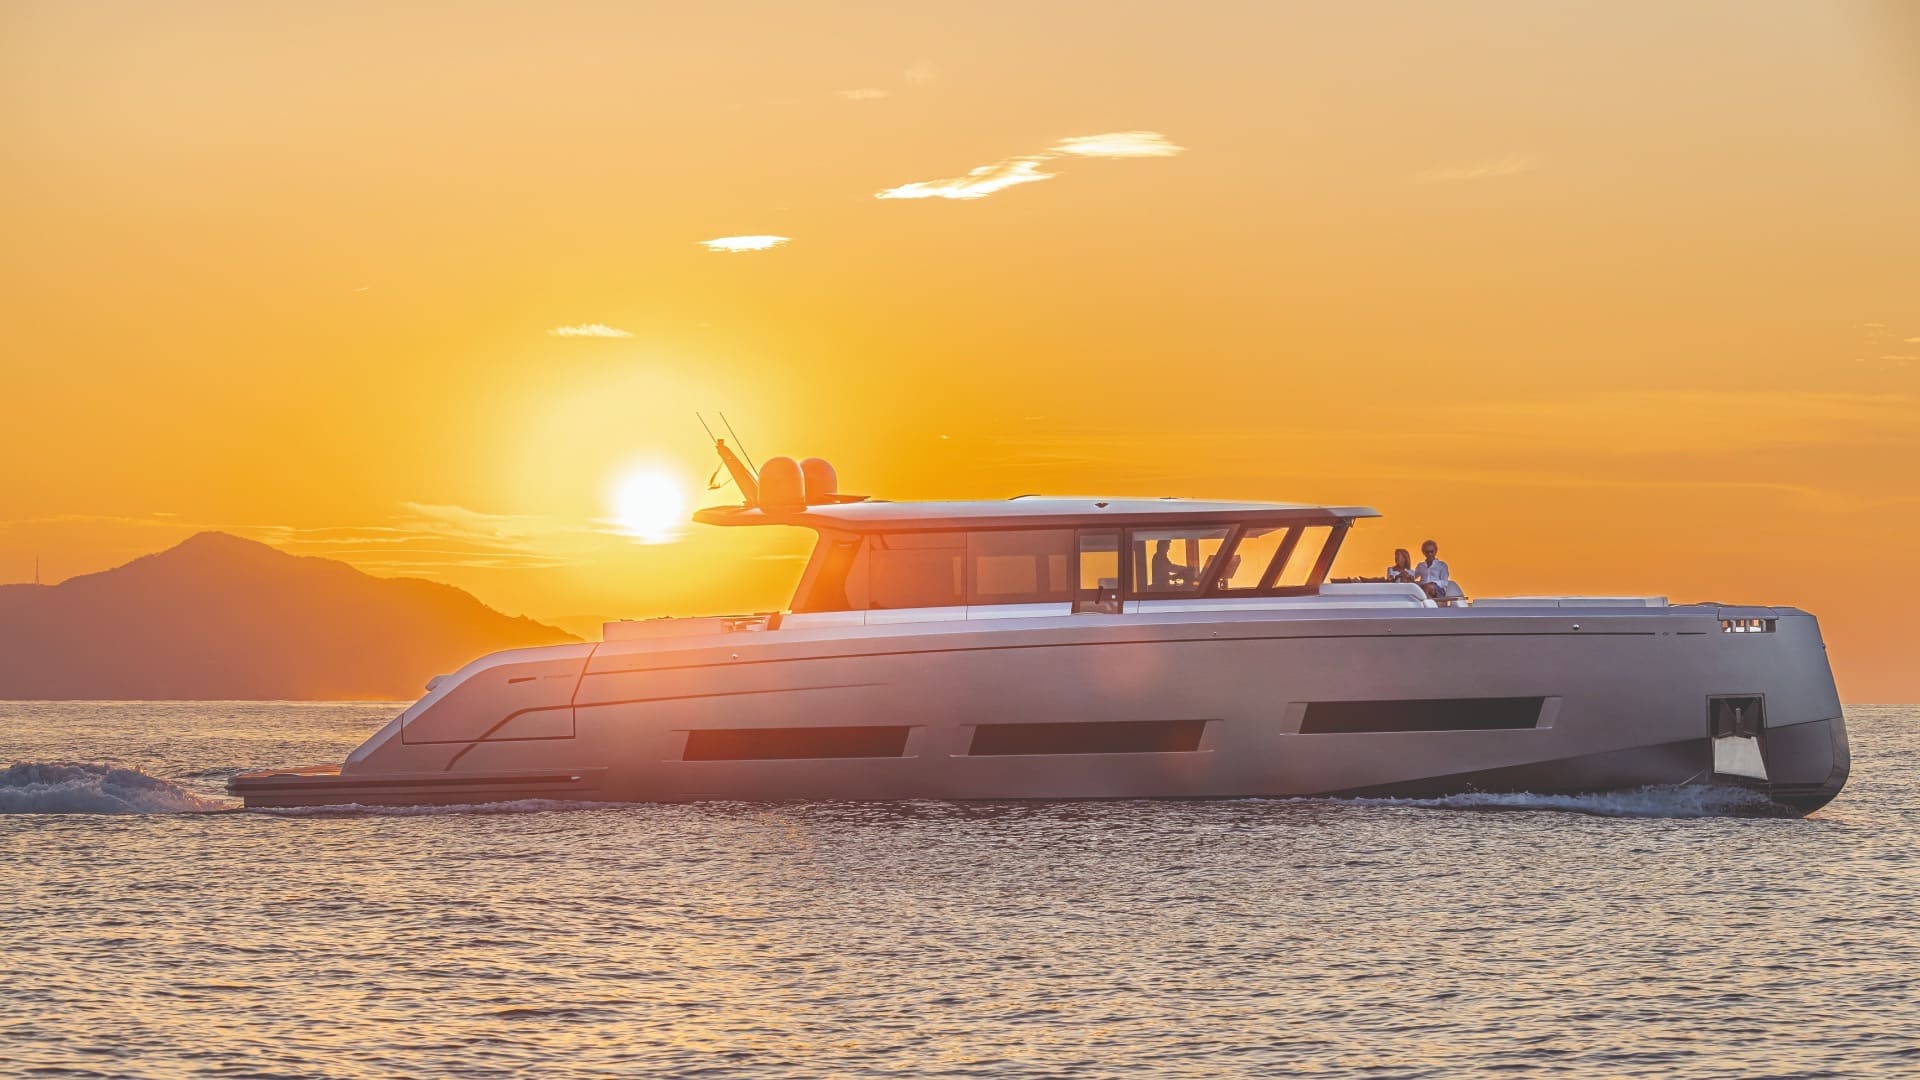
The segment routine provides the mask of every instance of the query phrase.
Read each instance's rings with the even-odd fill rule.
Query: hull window
[[[909,731],[908,726],[844,726],[837,727],[713,729],[689,731],[682,760],[693,761],[898,757],[903,756]]]
[[[1192,752],[1198,749],[1207,720],[1079,722],[978,725],[969,750],[969,756]]]
[[[1306,734],[1527,729],[1537,727],[1545,699],[1540,697],[1311,702],[1307,705],[1300,732]]]

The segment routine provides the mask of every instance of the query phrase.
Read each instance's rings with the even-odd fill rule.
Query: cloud
[[[921,60],[902,72],[902,78],[910,85],[924,85],[932,82],[937,75],[928,61]]]
[[[709,251],[725,253],[739,253],[765,251],[789,243],[791,238],[777,235],[744,235],[723,237],[697,242]]]
[[[566,338],[632,338],[631,332],[600,323],[593,323],[557,327],[546,332],[551,336]]]
[[[1916,344],[1920,344],[1920,337],[1910,337],[1903,339],[1905,343]]]
[[[883,99],[891,96],[890,91],[884,89],[868,87],[835,91],[833,96],[838,99],[857,102]]]
[[[1103,134],[1073,137],[1061,140],[1052,147],[1052,153],[1086,157],[1107,158],[1170,157],[1184,152],[1185,148],[1173,143],[1163,135],[1150,131],[1124,131]]]
[[[1531,158],[1511,156],[1501,159],[1467,166],[1435,169],[1416,174],[1412,182],[1426,184],[1479,180],[1513,175],[1534,170],[1539,164]]]
[[[428,573],[450,569],[538,569],[578,564],[604,550],[608,543],[603,531],[589,523],[554,516],[488,513],[453,504],[402,503],[402,513],[383,523],[319,527],[272,525],[241,526],[234,529],[290,552],[342,559],[364,569],[390,573]]]
[[[875,197],[881,199],[917,199],[938,198],[964,200],[979,199],[1010,187],[1052,179],[1060,174],[1042,168],[1046,163],[1064,158],[1125,158],[1170,157],[1185,151],[1161,134],[1149,131],[1127,131],[1067,138],[1040,152],[1007,158],[991,164],[977,167],[958,177],[913,182],[880,191]]]
[[[968,200],[982,198],[1009,187],[1051,179],[1057,174],[1042,171],[1041,166],[1051,155],[1032,155],[1008,159],[973,169],[960,177],[914,182],[881,191],[875,197],[881,199],[914,199],[937,198]]]

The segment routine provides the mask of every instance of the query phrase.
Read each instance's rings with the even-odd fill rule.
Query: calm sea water
[[[1854,780],[1835,804],[1806,821],[1737,816],[1738,804],[1673,790],[1594,798],[979,805],[737,804],[561,809],[535,804],[414,812],[221,812],[224,777],[245,767],[336,760],[395,711],[369,705],[0,703],[0,762],[36,763],[0,775],[0,1073],[103,1076],[676,1075],[1438,1075],[1532,1070],[1570,1076],[1886,1075],[1920,1070],[1920,707],[1853,708]],[[51,768],[57,762],[105,763],[139,772]]]

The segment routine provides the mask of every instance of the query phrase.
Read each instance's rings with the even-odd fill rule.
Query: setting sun
[[[1182,1077],[1553,1072],[1558,1079],[1906,1075],[1920,1053],[1920,620],[1908,611],[1920,505],[1920,0],[1464,0],[1451,4],[490,0],[0,0],[0,867],[0,1080],[19,1074],[654,1075]]]
[[[685,521],[686,501],[680,486],[671,475],[659,468],[639,468],[626,473],[618,480],[613,497],[615,524],[621,532],[646,542],[659,542],[671,539]]]

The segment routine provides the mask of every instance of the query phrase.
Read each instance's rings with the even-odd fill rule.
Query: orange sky
[[[502,5],[8,4],[0,10],[0,582],[96,571],[208,527],[464,586],[501,609],[544,617],[768,608],[784,603],[806,537],[690,528],[677,543],[639,543],[609,527],[609,490],[628,469],[663,469],[695,500],[711,463],[692,410],[727,410],[753,453],[829,456],[847,488],[900,498],[1056,492],[1246,497],[1373,504],[1388,516],[1358,532],[1343,571],[1375,570],[1391,548],[1434,535],[1472,592],[1630,592],[1802,606],[1821,614],[1846,699],[1920,701],[1910,602],[1920,497],[1920,13],[1888,3],[1325,5]],[[762,234],[790,239],[765,251],[712,252],[701,241]],[[976,199],[874,197],[925,193],[975,170]],[[556,336],[585,325],[622,336]]]

